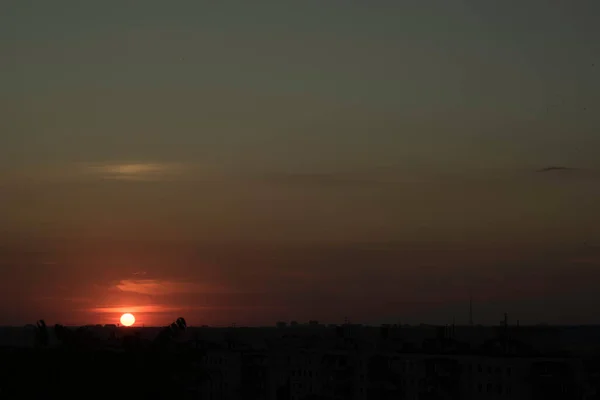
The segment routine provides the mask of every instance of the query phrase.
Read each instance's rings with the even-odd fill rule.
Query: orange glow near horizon
[[[120,318],[120,323],[124,326],[129,327],[127,326],[132,326],[135,322],[135,317],[130,313],[124,313]]]

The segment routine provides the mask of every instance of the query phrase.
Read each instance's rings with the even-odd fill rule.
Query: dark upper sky
[[[279,318],[342,320],[344,316],[367,322],[390,320],[447,322],[454,316],[465,321],[469,290],[475,295],[481,322],[496,322],[504,310],[520,313],[521,321],[596,322],[600,315],[589,307],[600,264],[600,34],[598,1],[449,1],[445,0],[256,2],[140,1],[15,1],[0,4],[0,289],[0,324],[30,322],[38,318],[73,323],[113,321],[120,310],[135,310],[141,323],[164,323],[182,314],[193,323],[266,323]]]

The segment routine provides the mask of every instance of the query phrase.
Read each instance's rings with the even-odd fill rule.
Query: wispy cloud
[[[538,172],[543,172],[562,171],[569,171],[576,170],[576,168],[572,168],[563,166],[550,166],[538,170]]]
[[[182,164],[162,163],[90,163],[81,166],[82,172],[105,179],[116,180],[141,181],[150,181],[163,180],[176,177],[186,171],[186,167]]]
[[[214,285],[204,285],[196,283],[150,279],[145,279],[141,280],[122,280],[115,286],[119,291],[147,295],[165,295],[191,293],[215,293],[226,292],[225,288]]]
[[[161,313],[176,312],[184,310],[190,308],[178,307],[172,307],[161,305],[145,305],[141,306],[115,306],[95,307],[85,311],[96,313],[124,313],[128,312],[135,313]],[[198,307],[193,309],[199,309]]]
[[[598,169],[590,168],[584,168],[561,166],[549,166],[544,168],[536,170],[537,173],[544,175],[555,177],[574,179],[581,180],[595,180],[600,179],[600,172]]]
[[[263,180],[270,184],[283,185],[326,187],[365,187],[412,183],[420,183],[426,180],[424,176],[410,176],[398,172],[382,171],[358,171],[354,172],[315,172],[311,173],[291,172],[282,172],[263,175]]]
[[[84,311],[93,313],[106,314],[129,313],[166,313],[188,311],[219,310],[243,310],[252,306],[216,306],[212,305],[208,306],[194,306],[190,305],[174,306],[170,306],[155,304],[149,304],[151,305],[123,306],[124,305],[116,306],[102,306],[86,309]]]
[[[44,165],[31,165],[16,171],[0,173],[0,182],[21,184],[25,182],[32,183],[80,182],[92,179],[127,181],[160,181],[180,179],[185,176],[206,179],[207,175],[210,179],[212,171],[198,169],[191,165],[176,163],[150,162],[84,162],[75,163]]]

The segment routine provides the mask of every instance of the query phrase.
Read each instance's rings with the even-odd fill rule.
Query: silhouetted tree
[[[166,396],[174,396],[178,392],[180,396],[184,395],[186,388],[177,382],[178,379],[190,373],[192,369],[192,361],[195,354],[190,352],[188,348],[181,349],[174,340],[187,329],[187,324],[184,318],[180,316],[176,321],[165,327],[158,334],[153,343],[152,361],[153,368],[152,375],[154,379],[155,388],[154,392]]]
[[[47,347],[49,342],[49,337],[47,327],[45,322],[42,318],[41,320],[37,321],[36,325],[35,338],[35,343],[36,347]]]
[[[185,319],[183,317],[179,317],[176,321],[176,323],[180,330],[183,331],[187,328],[187,324]]]
[[[171,344],[173,339],[175,338],[181,333],[187,329],[187,325],[186,321],[182,316],[174,322],[162,329],[159,333],[154,341],[155,347],[160,349],[164,349]]]

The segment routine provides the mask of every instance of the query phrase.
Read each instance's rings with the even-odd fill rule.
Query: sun
[[[135,317],[130,313],[124,313],[120,318],[120,323],[124,326],[129,327],[127,326],[132,326],[135,322]]]

